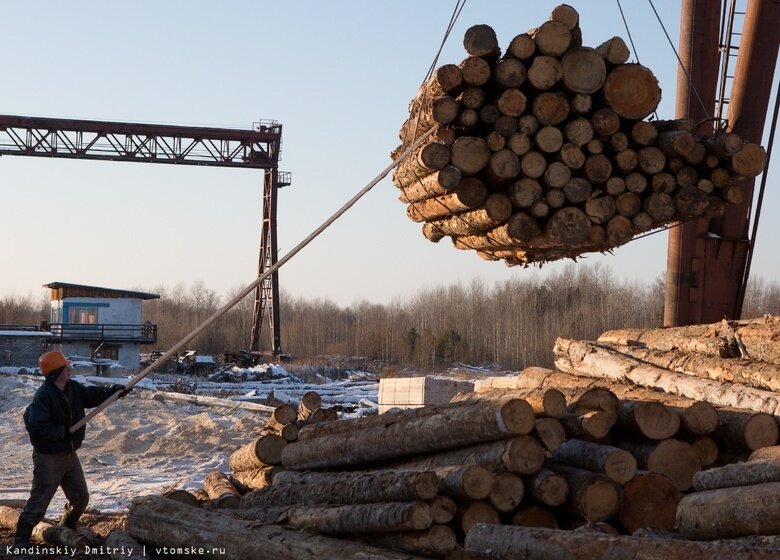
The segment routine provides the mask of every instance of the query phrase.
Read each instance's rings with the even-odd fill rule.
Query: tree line
[[[282,349],[299,359],[321,355],[362,356],[402,367],[412,367],[427,371],[442,370],[458,362],[474,365],[497,364],[505,368],[517,369],[531,365],[552,366],[552,345],[557,336],[592,340],[605,330],[624,327],[649,327],[662,325],[664,284],[662,276],[642,283],[616,278],[609,267],[599,264],[592,266],[573,265],[546,277],[518,277],[491,285],[478,281],[422,289],[410,296],[383,304],[360,301],[344,307],[325,299],[281,296]],[[240,291],[240,287],[223,297],[200,281],[190,285],[162,286],[153,289],[161,298],[143,303],[143,319],[159,325],[157,349],[168,349]],[[252,320],[253,302],[251,294],[188,345],[199,352],[219,356],[227,349],[247,349]],[[0,297],[0,324],[37,324],[49,317],[49,303],[46,296]],[[767,313],[780,315],[780,282],[758,279],[751,281],[746,297],[743,317],[757,317]],[[270,341],[264,340],[264,348],[270,348]]]

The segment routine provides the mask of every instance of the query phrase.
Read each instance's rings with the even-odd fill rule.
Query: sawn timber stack
[[[502,55],[494,30],[485,24],[468,29],[463,40],[468,56],[459,64],[444,64],[424,83],[409,106],[410,116],[400,129],[401,144],[391,155],[396,156],[418,136],[438,126],[428,141],[399,165],[393,177],[410,219],[423,223],[423,235],[434,243],[449,236],[457,249],[474,250],[485,260],[502,260],[509,266],[574,257],[586,252],[608,251],[649,230],[676,221],[722,216],[727,203],[739,203],[743,197],[740,179],[757,176],[765,166],[766,154],[762,147],[744,142],[737,134],[721,129],[713,135],[701,135],[697,122],[642,120],[655,113],[662,93],[651,69],[629,61],[629,52],[623,40],[615,36],[593,49],[582,45],[578,13],[568,5],[557,6],[548,22],[513,38]]]

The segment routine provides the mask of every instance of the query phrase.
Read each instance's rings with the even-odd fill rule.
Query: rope
[[[189,342],[227,312],[249,294],[268,277],[276,271],[318,236],[383,179],[404,159],[439,127],[433,127],[408,147],[389,165],[377,176],[307,237],[250,284],[220,309],[214,313],[135,377],[126,386],[127,390],[132,388],[145,377],[157,369]],[[74,433],[108,406],[119,398],[119,393],[115,393],[69,429]]]
[[[769,167],[780,109],[780,81],[779,79],[775,99],[775,104],[773,117],[767,149],[767,157],[766,166],[763,172],[752,230],[748,248],[748,254],[743,281],[740,289],[735,318],[741,317],[745,297],[751,268],[761,211],[767,180]]]
[[[670,37],[664,24],[652,0],[648,0],[649,3],[671,47],[674,52],[679,64],[687,79],[690,87],[693,91],[705,115],[710,119],[710,115],[698,91],[694,85],[691,77],[688,71],[685,67],[673,42]]]

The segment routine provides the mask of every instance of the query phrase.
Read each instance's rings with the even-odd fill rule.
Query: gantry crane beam
[[[5,155],[204,166],[255,169],[263,169],[263,215],[258,269],[260,274],[277,262],[276,189],[290,184],[289,173],[279,174],[278,167],[281,145],[282,126],[274,121],[262,121],[249,129],[232,129],[53,118],[0,115],[0,155]],[[260,350],[260,335],[265,316],[269,319],[270,337],[274,351],[281,352],[280,335],[278,274],[274,272],[255,292],[253,324],[250,340],[250,349]]]

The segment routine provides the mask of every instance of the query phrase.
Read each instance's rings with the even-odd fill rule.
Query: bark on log
[[[462,174],[454,167],[449,165],[444,168],[411,184],[402,189],[402,194],[398,197],[402,202],[407,203],[418,202],[425,199],[446,194],[452,192],[460,183],[462,179]]]
[[[407,206],[407,215],[414,221],[420,222],[437,219],[460,212],[477,208],[484,203],[488,195],[488,190],[486,186],[481,180],[474,178],[468,178],[463,180],[453,192],[425,200]]]
[[[83,550],[87,544],[86,538],[74,530],[68,528],[63,526],[56,526],[44,521],[40,521],[34,528],[31,539],[35,543],[45,543],[51,545],[78,549]],[[0,506],[0,527],[13,531],[16,529],[20,514],[19,510],[6,506]],[[13,545],[9,545],[13,549]]]
[[[422,470],[454,465],[478,465],[494,472],[499,472],[503,470],[519,474],[532,474],[540,470],[544,461],[544,451],[540,444],[532,436],[524,436],[503,441],[489,442],[417,458],[397,464],[394,468]]]
[[[656,110],[661,98],[661,91],[657,80],[651,70],[639,64],[624,64],[615,67],[610,71],[604,84],[603,91],[605,102],[617,113],[622,117],[633,120],[642,120]]]
[[[687,490],[691,487],[695,473],[701,469],[701,464],[698,455],[688,443],[672,439],[668,439],[657,443],[623,441],[616,444],[621,448],[626,450],[636,457],[639,468],[664,475],[681,491]]]
[[[496,560],[549,560],[563,558],[570,560],[586,560],[616,558],[628,560],[678,558],[690,560],[770,560],[777,552],[766,549],[727,544],[700,543],[681,540],[651,539],[627,536],[619,536],[589,532],[585,533],[561,530],[485,524],[477,526],[466,536],[465,547],[467,551],[479,554],[488,554]]]
[[[429,557],[440,557],[454,550],[457,546],[456,535],[451,528],[444,526],[434,526],[427,530],[383,535],[383,534],[372,535],[369,540],[370,544],[401,552]]]
[[[226,474],[216,471],[212,471],[204,478],[204,488],[212,502],[217,508],[237,508],[240,502],[241,496],[231,482]]]
[[[264,524],[275,524],[303,530],[310,530],[325,534],[351,534],[396,532],[421,530],[429,528],[432,523],[430,508],[426,502],[408,502],[338,505],[304,505],[244,508],[237,512],[238,517]]]
[[[449,163],[451,156],[451,147],[443,143],[434,141],[424,145],[415,152],[409,155],[405,160],[400,163],[393,176],[393,183],[400,187],[404,188],[430,174],[443,168]]]
[[[558,523],[556,517],[553,512],[548,509],[535,505],[531,505],[520,509],[512,518],[512,524],[521,527],[556,529],[558,528]]]
[[[488,499],[491,505],[499,512],[509,512],[514,510],[518,507],[522,500],[524,495],[525,489],[523,481],[518,475],[511,473],[503,472],[495,475],[493,486],[489,493]]]
[[[554,507],[561,505],[566,501],[569,493],[569,485],[566,477],[562,475],[545,468],[541,470],[537,473],[526,479],[526,485],[534,499],[546,505]]]
[[[186,490],[173,488],[175,489],[167,490],[161,493],[161,497],[184,504],[191,507],[197,508],[200,504],[198,498],[190,492]]]
[[[297,559],[316,555],[322,558],[342,558],[346,557],[397,560],[413,558],[407,555],[305,532],[287,529],[273,525],[259,525],[255,522],[240,519],[217,510],[210,511],[193,508],[154,496],[147,496],[134,499],[128,513],[128,532],[141,542],[154,546],[173,548],[202,548],[210,550],[218,546],[217,554],[208,554],[203,557],[227,560],[242,560],[248,558],[263,560]]]
[[[637,471],[637,463],[634,457],[628,452],[618,448],[575,439],[571,439],[566,442],[553,453],[551,459],[555,463],[575,467],[603,474],[620,484],[624,484],[633,478]]]
[[[780,482],[780,461],[772,459],[752,460],[726,465],[720,467],[698,472],[694,477],[693,484],[695,490],[700,491],[741,486],[747,486],[772,482]]]
[[[607,436],[610,430],[617,420],[615,414],[598,411],[590,411],[585,413],[579,414],[570,413],[565,415],[559,419],[566,433],[567,437],[572,438],[583,438],[599,440]]]
[[[409,502],[432,499],[438,493],[439,479],[433,472],[376,471],[341,473],[322,473],[286,471],[276,474],[272,486],[248,494],[242,498],[241,507],[263,507],[293,505],[370,503],[393,502]]]
[[[582,518],[589,522],[603,521],[612,517],[617,511],[620,504],[620,488],[616,482],[605,476],[582,469],[557,465],[551,465],[551,470],[565,476],[569,484],[570,491],[565,507],[569,512]]]
[[[512,208],[512,202],[505,194],[493,193],[487,197],[482,207],[453,216],[428,223],[432,229],[444,236],[449,235],[454,236],[479,234],[487,231],[501,223],[511,216]]]
[[[780,446],[776,445],[759,449],[752,452],[749,457],[750,461],[756,460],[771,459],[780,460]]]
[[[517,399],[509,399],[505,402],[480,402],[465,406],[440,407],[438,414],[425,417],[416,422],[400,422],[382,429],[370,428],[350,434],[340,434],[316,438],[305,444],[293,443],[288,445],[282,453],[282,462],[287,468],[305,469],[351,465],[395,458],[401,458],[421,453],[438,451],[511,436],[527,434],[533,429],[534,417],[533,411],[527,402]],[[376,445],[380,440],[383,445]]]
[[[744,348],[749,358],[780,365],[780,321],[772,316],[768,318],[737,323],[732,326],[728,323],[723,323],[716,325],[726,336],[737,337]]]
[[[308,391],[303,394],[300,400],[298,411],[298,417],[302,420],[306,421],[314,411],[320,409],[322,402],[321,396],[316,391]]]
[[[266,426],[275,430],[278,434],[284,426],[293,423],[297,420],[298,414],[294,406],[290,404],[283,404],[276,407],[266,423]]]
[[[464,33],[463,46],[469,55],[488,58],[498,56],[500,51],[496,34],[492,27],[484,24],[479,24],[471,27]]]
[[[625,529],[632,534],[639,529],[655,529],[665,531],[673,531],[677,506],[681,498],[681,493],[668,478],[660,474],[641,470],[634,478],[623,485],[621,503],[618,513],[618,518]]]
[[[147,556],[143,553],[143,546],[124,531],[119,529],[114,529],[106,536],[105,545],[108,549],[113,549],[114,553],[110,554],[112,560],[146,560]]]
[[[618,344],[626,346],[640,346],[656,350],[666,351],[679,350],[683,352],[703,354],[721,357],[733,357],[735,353],[725,339],[707,337],[706,330],[698,326],[692,326],[688,331],[675,328],[645,329],[621,329],[608,331],[599,336],[598,341],[606,343]]]
[[[263,467],[277,465],[281,464],[281,457],[283,449],[288,445],[286,440],[282,436],[270,434],[262,436],[236,450],[230,457],[229,464],[232,471],[237,472],[257,469]]]
[[[257,490],[272,485],[275,476],[284,470],[282,467],[272,466],[247,471],[233,472],[230,478],[231,483],[241,492],[246,493],[253,490]]]
[[[772,535],[780,533],[780,481],[753,485],[696,492],[683,498],[678,506],[676,523],[679,533],[686,538],[697,540],[726,539],[754,535]]]
[[[749,409],[780,416],[780,394],[756,389],[729,384],[691,377],[653,366],[594,344],[563,339],[558,339],[555,344],[556,366],[563,371],[600,379],[631,383],[697,400],[708,401],[715,405]]]

